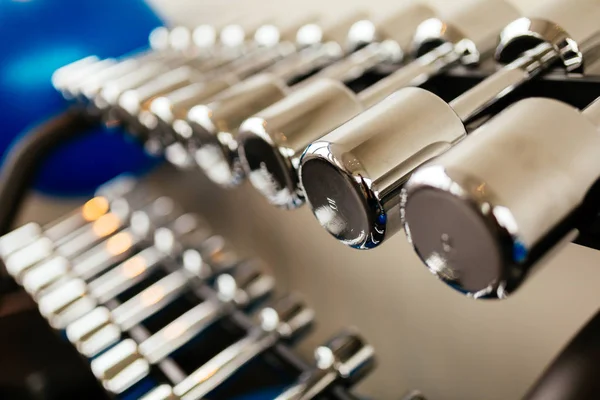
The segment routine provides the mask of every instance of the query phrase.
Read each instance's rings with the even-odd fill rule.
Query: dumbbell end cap
[[[342,332],[331,339],[326,343],[315,350],[315,358],[317,366],[321,369],[329,369],[334,368],[348,387],[364,378],[375,366],[375,356],[373,347],[368,344],[356,331],[348,329]]]
[[[373,190],[371,181],[366,173],[362,171],[359,163],[337,156],[333,145],[327,142],[315,142],[309,146],[302,157],[300,169],[300,177],[307,201],[314,214],[321,226],[339,241],[353,248],[360,249],[368,249],[376,247],[382,242],[386,232],[386,217],[378,201],[378,195]]]
[[[245,121],[240,127],[240,132],[238,136],[239,152],[242,165],[252,185],[273,205],[286,209],[294,209],[304,204],[304,198],[298,187],[297,171],[292,161],[286,154],[286,149],[278,146],[273,140],[266,121],[262,118],[254,117]],[[293,157],[294,151],[290,151]]]
[[[518,237],[515,231],[516,224],[509,210],[500,206],[485,184],[474,177],[446,170],[434,164],[422,168],[416,171],[404,187],[401,202],[401,213],[403,225],[409,241],[428,269],[444,282],[464,294],[474,298],[505,298],[521,279],[519,266],[527,257],[527,249]]]
[[[553,47],[559,55],[563,65],[568,71],[578,71],[583,67],[584,61],[584,57],[581,47],[582,43],[580,43],[558,24],[543,19],[522,17],[512,22],[505,27],[500,35],[500,40],[495,52],[495,57],[498,62],[508,63],[513,61],[521,56],[523,52],[530,50],[542,43],[547,43]]]

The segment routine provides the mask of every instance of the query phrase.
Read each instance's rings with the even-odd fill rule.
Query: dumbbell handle
[[[174,388],[174,392],[183,400],[190,400],[202,398],[221,384],[251,360],[274,345],[279,338],[279,334],[271,332],[266,334],[261,328],[249,333],[249,335],[228,347],[181,382]]]
[[[231,310],[230,305],[211,300],[209,300],[199,304],[144,341],[139,346],[140,353],[151,363],[157,363],[176,350],[188,342],[194,337],[225,315]]]
[[[548,43],[543,43],[526,52],[518,59],[504,67],[482,82],[449,103],[466,126],[477,119],[491,106],[527,82],[549,69],[550,66],[560,59],[559,53]]]
[[[600,398],[600,379],[598,379],[598,365],[600,365],[600,313],[597,313],[577,335],[554,361],[524,398],[524,400],[594,400]]]
[[[453,66],[460,61],[461,55],[455,49],[454,43],[446,43],[441,45],[410,63],[383,79],[364,90],[358,96],[364,106],[369,107],[374,105],[401,88],[411,86],[417,86],[425,82],[433,76]]]

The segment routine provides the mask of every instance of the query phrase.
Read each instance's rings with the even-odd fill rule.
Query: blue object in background
[[[0,113],[2,120],[0,131],[0,154],[6,154],[16,137],[25,130],[66,109],[68,104],[51,86],[51,74],[59,67],[89,55],[96,55],[102,58],[119,56],[147,46],[149,32],[163,23],[143,0],[0,0]],[[58,150],[44,166],[37,181],[36,188],[47,193],[62,195],[89,194],[100,184],[123,172],[142,173],[156,164],[157,160],[146,155],[138,144],[128,141],[122,135],[100,130]]]

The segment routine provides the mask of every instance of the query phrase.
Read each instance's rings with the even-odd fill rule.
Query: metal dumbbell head
[[[362,91],[360,95],[361,100],[365,106],[372,106],[399,89],[408,86],[419,86],[432,77],[440,74],[456,64],[474,65],[494,52],[497,41],[497,37],[504,27],[519,16],[515,8],[508,2],[504,0],[472,0],[445,12],[441,11],[438,17],[428,19],[419,24],[414,35],[411,52],[419,57],[412,62]]]
[[[111,201],[110,212],[104,212],[105,200],[95,201],[86,203],[81,211],[91,210],[95,219],[68,234],[66,239],[55,241],[44,235],[26,246],[14,252],[4,259],[8,273],[20,282],[24,274],[39,263],[49,259],[53,255],[61,256],[70,260],[90,249],[108,237],[126,226],[130,210],[128,202],[122,198]],[[76,222],[79,218],[77,214],[75,219],[66,218],[65,224]],[[61,224],[49,229],[61,230],[65,225]]]
[[[155,230],[167,230],[166,239],[175,246],[178,238],[184,237],[196,229],[200,230],[203,237],[208,237],[202,224],[186,226],[181,229],[174,229],[182,219],[186,219],[187,214],[172,221],[179,213],[172,213],[177,207],[170,207],[171,200],[167,198],[160,198],[148,207],[136,218],[132,218],[132,224],[137,223],[137,227],[132,226],[112,236],[105,241],[70,261],[71,266],[69,275],[84,279],[88,281],[102,273],[104,274],[94,280],[94,286],[99,284],[99,292],[104,292],[105,285],[115,289],[120,281],[121,285],[131,277],[131,271],[135,270],[141,273],[170,255],[176,255],[178,250],[173,247],[169,247],[163,242],[162,247],[152,246],[153,242],[152,238],[157,234]],[[24,280],[33,279],[29,277],[32,273],[46,274],[48,278],[51,274],[42,271],[46,269],[50,270],[54,268],[49,262],[44,265],[41,265],[26,275]],[[117,267],[108,272],[103,272],[120,263]],[[166,223],[166,228],[155,228]],[[134,212],[132,217],[136,217]],[[146,217],[150,218],[146,222]]]
[[[552,57],[559,57],[547,42],[545,52],[538,55],[537,48],[526,53],[518,60],[501,70],[448,104],[436,96],[418,88],[402,89],[308,147],[301,162],[301,181],[313,212],[324,228],[340,241],[355,248],[373,248],[400,230],[399,197],[402,186],[415,168],[444,152],[467,134],[466,124],[505,94],[529,80],[547,68]]]
[[[456,46],[455,52],[461,56],[461,63],[468,65],[477,64],[485,57],[491,53],[497,44],[499,32],[509,23],[519,17],[519,13],[509,2],[496,0],[471,0],[458,7],[440,10],[437,17],[430,18],[419,25],[413,38],[412,51],[419,55],[423,55],[436,47],[446,43]]]
[[[271,24],[265,24],[256,31],[255,40],[259,48],[244,57],[220,69],[208,79],[192,84],[154,99],[150,105],[149,110],[142,110],[139,116],[140,122],[150,131],[146,149],[153,154],[159,154],[167,150],[174,152],[175,162],[189,168],[191,157],[182,157],[185,147],[180,143],[175,143],[177,138],[175,132],[183,131],[181,139],[186,139],[185,130],[191,129],[184,120],[190,109],[194,106],[205,102],[215,95],[273,64],[285,61],[287,65],[296,65],[301,57],[296,51],[307,46],[299,42],[293,43],[298,32],[308,25],[313,26],[317,18],[313,16],[309,16],[287,23],[285,28],[279,28]],[[176,126],[172,127],[173,122],[177,121]]]
[[[240,145],[239,151],[242,164],[251,182],[271,203],[284,208],[294,208],[304,203],[305,197],[298,181],[298,168],[303,151],[313,142],[364,110],[364,106],[381,99],[395,90],[411,83],[411,79],[405,80],[406,76],[414,73],[413,69],[408,69],[400,75],[393,74],[356,96],[341,83],[328,80],[314,82],[244,122],[241,127],[238,141]],[[473,38],[470,42],[479,53],[490,52],[493,47],[489,42],[491,32],[499,33],[503,21],[510,21],[516,12],[503,1],[493,0],[478,1],[447,16],[447,20],[458,26],[466,26],[462,38],[468,33]],[[430,18],[433,13],[423,6],[415,5],[406,8],[382,24],[382,34],[390,34],[388,38],[407,47],[416,31],[422,30],[433,22],[441,19]],[[494,16],[495,24],[481,24],[472,22],[473,10],[487,13],[486,18]],[[428,41],[432,41],[431,35],[427,39],[421,33],[418,49],[431,49]],[[391,22],[408,18],[411,23],[397,24]],[[451,40],[449,38],[437,38],[437,43]],[[454,49],[454,41],[449,49]],[[451,38],[458,43],[459,39]]]
[[[96,305],[96,301],[87,294],[87,285],[83,280],[73,279],[61,286],[61,289],[52,292],[38,300],[38,308],[41,313],[55,329],[63,329],[69,324],[92,310]]]
[[[528,99],[510,107],[453,149],[415,172],[406,185],[402,202],[405,230],[418,255],[433,273],[453,287],[473,297],[505,298],[523,282],[534,265],[561,241],[568,239],[578,217],[577,213],[586,202],[586,197],[593,194],[600,167],[596,154],[600,146],[597,121],[600,103],[596,103],[582,114],[571,106],[547,99]]]
[[[334,385],[340,383],[346,386],[351,386],[366,375],[372,368],[374,364],[374,349],[369,345],[355,332],[345,331],[335,337],[315,350],[315,356],[317,369],[302,375],[296,384],[288,388],[274,400],[307,400],[318,398]]]
[[[347,384],[351,384],[363,378],[374,366],[374,349],[357,333],[353,331],[346,331],[329,340],[326,344],[319,347],[315,350],[315,358],[317,365],[320,369],[334,369],[339,375]]]
[[[274,287],[274,279],[270,276],[264,274],[256,261],[245,261],[239,265],[230,273],[221,275],[217,278],[215,283],[220,301],[234,303],[240,305],[246,305],[260,297],[264,296],[272,291]]]
[[[600,31],[597,27],[597,22],[600,18],[600,4],[593,0],[552,0],[551,2],[543,4],[531,13],[532,17],[519,19],[508,25],[501,35],[500,43],[496,50],[497,60],[511,62],[479,85],[477,85],[449,103],[465,124],[473,122],[483,115],[490,106],[522,85],[559,64],[567,71],[576,70],[582,72],[586,66],[594,63],[599,58],[598,51],[600,47]]]
[[[259,314],[259,322],[261,329],[267,332],[277,332],[280,337],[290,339],[303,330],[309,327],[312,323],[314,319],[314,312],[308,308],[302,299],[294,295],[288,295],[278,300],[271,305],[262,309]]]
[[[115,199],[129,195],[133,192],[137,185],[135,179],[128,175],[124,175],[116,178],[99,187],[95,193],[95,197],[87,201],[83,206],[43,227],[35,223],[29,223],[1,237],[0,238],[0,257],[5,259],[13,253],[31,244],[42,237],[48,238],[54,243],[59,243],[72,233],[85,225],[96,220],[110,210],[110,202]]]
[[[534,10],[526,17],[516,20],[505,28],[500,37],[500,43],[496,51],[496,59],[509,63],[519,56],[521,52],[532,47],[532,43],[547,42],[559,53],[561,61],[565,68],[570,71],[581,69],[585,64],[584,55],[592,47],[596,47],[600,38],[598,34],[597,22],[600,17],[598,2],[594,0],[583,0],[575,2],[555,0],[544,3]]]
[[[112,394],[120,394],[129,388],[141,379],[148,375],[150,371],[150,365],[137,351],[138,347],[135,341],[131,339],[126,339],[115,346],[108,352],[91,361],[91,368],[96,378],[100,380],[107,391]]]
[[[211,233],[211,228],[207,221],[203,218],[196,214],[189,213],[183,215],[168,225],[157,229],[154,233],[154,244],[157,249],[165,254],[172,255],[176,255],[184,249],[197,246],[210,237]]]
[[[435,17],[436,11],[429,7],[423,4],[416,3],[403,7],[387,16],[376,20],[364,19],[359,21],[352,26],[348,33],[349,40],[359,43],[363,45],[386,40],[391,40],[396,42],[401,52],[410,52],[413,37],[415,30],[421,22],[429,19]]]
[[[299,163],[299,158],[307,144],[342,122],[361,112],[363,108],[351,91],[340,82],[329,80],[320,80],[303,88],[244,122],[241,126],[238,141],[240,143],[239,152],[244,169],[252,185],[272,203],[284,208],[296,208],[304,202],[303,193],[298,184],[296,170]]]
[[[186,139],[199,165],[214,182],[225,187],[235,186],[242,182],[244,173],[239,161],[237,137],[238,128],[245,119],[284,98],[290,91],[297,78],[301,78],[312,71],[318,70],[343,56],[342,43],[330,41],[326,30],[324,40],[328,41],[315,48],[307,48],[291,61],[286,59],[271,68],[222,92],[209,103],[195,106],[189,112],[187,117],[190,128],[184,129],[179,136],[191,136],[192,140]],[[337,24],[332,30],[337,33],[342,26],[347,31],[352,24],[356,22],[353,16]]]
[[[86,69],[99,62],[101,60],[96,56],[89,56],[69,64],[62,67],[56,70],[53,74],[51,80],[54,88],[60,91],[64,90],[69,83],[72,79],[72,74],[79,74],[83,73]]]
[[[397,186],[407,179],[409,173],[426,160],[445,151],[456,141],[464,136],[464,127],[458,118],[441,99],[427,91],[415,88],[409,88],[398,92],[376,107],[356,117],[308,147],[303,157],[300,169],[300,177],[309,205],[320,224],[339,241],[352,247],[361,249],[376,247],[386,238],[400,229],[400,217],[398,209],[399,198],[395,192]],[[398,127],[409,127],[404,135],[397,135]]]

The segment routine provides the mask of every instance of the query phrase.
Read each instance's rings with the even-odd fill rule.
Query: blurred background
[[[229,238],[241,253],[262,257],[272,269],[281,288],[301,292],[316,311],[318,323],[315,332],[299,345],[300,353],[310,360],[313,349],[340,326],[356,326],[377,350],[378,369],[357,388],[359,392],[372,399],[393,399],[409,389],[420,388],[430,399],[459,400],[503,400],[520,398],[558,351],[597,309],[600,299],[597,283],[600,279],[599,256],[596,251],[570,244],[558,252],[517,294],[505,301],[474,301],[459,295],[438,282],[421,264],[402,235],[397,235],[382,247],[368,252],[352,250],[336,242],[320,228],[307,208],[291,212],[275,209],[246,184],[229,191],[216,187],[199,172],[182,172],[165,165],[154,168],[157,162],[120,136],[102,133],[83,144],[79,143],[55,156],[38,181],[38,190],[31,194],[18,223],[29,221],[47,222],[77,205],[92,186],[125,169],[143,173],[152,169],[148,179],[164,193],[172,195],[189,210],[197,210],[208,218],[217,232]],[[333,17],[352,8],[365,9],[376,16],[398,7],[405,1],[376,0],[149,0],[150,5],[167,24],[193,26],[203,22],[222,21],[230,18],[233,9],[237,15],[282,15],[313,10]],[[141,44],[145,38],[130,38],[126,24],[140,23],[150,27],[159,23],[143,10],[132,10],[130,16],[139,12],[143,17],[105,23],[109,15],[101,15],[93,30],[83,34],[109,38],[106,51],[115,55],[135,47],[125,41],[130,39]],[[34,96],[36,91],[28,88],[32,75],[17,65],[16,70],[24,74],[23,84],[15,74],[7,80],[15,86],[2,86],[4,94]],[[45,27],[12,27],[13,31],[51,50],[40,38]],[[62,20],[61,29],[71,31],[68,19],[78,18],[72,14],[58,16],[59,1],[31,0],[32,6],[42,2]],[[514,0],[514,4],[525,13],[540,0]],[[438,7],[450,7],[461,0],[432,0]],[[83,54],[99,52],[92,48],[73,49],[76,58]],[[110,0],[113,7],[132,6],[137,2]],[[18,37],[13,37],[8,45],[17,48],[21,45]],[[0,6],[0,24],[9,23],[1,9],[8,5]],[[12,116],[3,112],[3,120],[10,121]],[[22,129],[29,114],[18,124]],[[7,1],[20,5],[29,1]],[[64,53],[66,49],[56,48],[55,52]],[[0,370],[8,368],[0,362]]]

